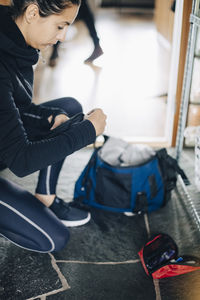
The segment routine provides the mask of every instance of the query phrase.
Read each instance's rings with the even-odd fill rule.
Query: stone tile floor
[[[178,189],[173,192],[171,201],[163,208],[148,215],[131,217],[109,213],[92,211],[92,219],[90,223],[82,227],[70,229],[71,238],[66,248],[58,253],[42,254],[27,251],[12,244],[4,238],[0,238],[0,300],[46,299],[50,300],[54,299],[81,300],[150,300],[180,300],[200,300],[200,270],[175,277],[154,281],[146,275],[138,257],[138,252],[150,235],[156,232],[164,232],[172,236],[179,248],[179,253],[200,256],[200,234],[185,201],[185,195],[178,184]],[[66,161],[59,181],[58,190],[60,195],[65,195],[65,200],[69,201],[73,193],[73,183],[88,160],[91,154],[92,149],[84,149],[69,157]],[[198,206],[199,194],[194,187],[193,153],[185,150],[181,159],[181,163],[193,184],[188,189]],[[37,179],[37,173],[22,179],[18,179],[6,170],[0,174],[27,187],[30,191],[34,190],[34,185]]]

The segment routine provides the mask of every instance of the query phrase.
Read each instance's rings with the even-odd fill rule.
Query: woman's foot
[[[49,66],[51,67],[55,67],[57,63],[57,58],[53,59],[51,58],[49,61]]]
[[[91,63],[92,62],[99,57],[104,53],[101,47],[99,46],[101,45],[97,45],[94,49],[94,50],[90,56],[83,62],[87,63]]]

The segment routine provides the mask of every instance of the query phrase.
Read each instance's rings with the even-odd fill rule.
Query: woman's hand
[[[69,120],[69,117],[64,114],[60,114],[56,116],[54,122],[53,126],[49,129],[52,130],[54,129],[63,123]],[[48,119],[49,123],[51,123],[53,116],[51,115]]]
[[[84,118],[92,122],[93,125],[96,131],[96,136],[97,136],[103,133],[105,129],[106,123],[106,119],[107,117],[102,110],[102,109],[97,108],[95,109],[86,114]]]

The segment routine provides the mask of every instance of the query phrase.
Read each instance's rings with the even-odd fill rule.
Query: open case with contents
[[[179,256],[178,252],[178,248],[176,244],[172,238],[166,234],[160,233],[153,236],[138,253],[140,257],[141,261],[146,273],[154,279],[158,279],[175,276],[179,275],[198,270],[200,270],[200,259],[196,257],[192,256],[186,255]]]

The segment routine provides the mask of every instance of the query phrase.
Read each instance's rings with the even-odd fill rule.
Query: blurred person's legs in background
[[[94,60],[96,59],[103,54],[103,51],[100,45],[100,41],[95,27],[95,22],[93,14],[91,10],[87,1],[88,0],[82,0],[82,1],[77,18],[83,21],[87,27],[92,40],[94,45],[94,49],[90,56],[83,62],[88,63],[95,61]],[[53,67],[54,65],[55,67],[58,56],[58,49],[60,42],[57,43],[57,44],[53,46],[53,50],[49,61],[49,65]]]

